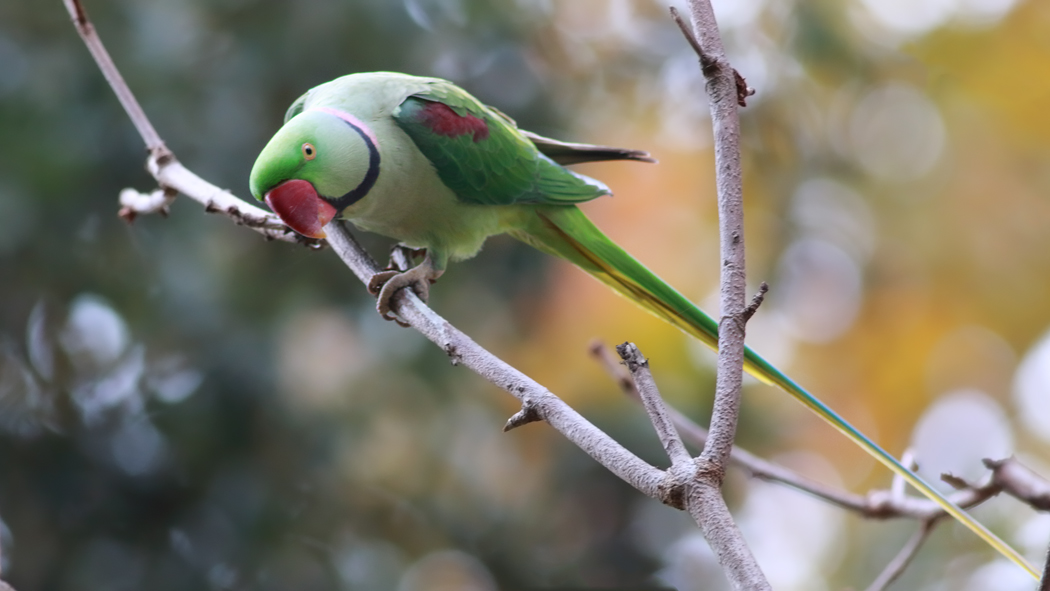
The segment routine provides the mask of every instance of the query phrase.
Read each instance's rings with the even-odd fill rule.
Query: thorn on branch
[[[765,296],[769,289],[767,282],[762,282],[757,293],[753,297],[749,305],[744,309],[743,317],[745,322],[749,321],[756,312],[763,302]]]
[[[746,80],[735,68],[733,69],[737,92],[737,103],[739,107],[747,107],[746,101],[747,97],[753,96],[757,91],[753,88],[747,86]]]
[[[529,399],[525,399],[522,403],[522,409],[509,418],[503,428],[503,432],[507,432],[530,423],[543,421],[543,419],[533,402]],[[510,386],[508,390],[512,389]]]

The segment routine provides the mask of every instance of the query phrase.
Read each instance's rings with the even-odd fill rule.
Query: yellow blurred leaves
[[[1050,102],[1050,77],[1047,73],[1050,62],[1050,3],[1030,1],[1023,3],[997,27],[980,32],[962,29],[946,29],[933,35],[916,46],[913,53],[934,69],[933,73],[938,86],[957,87],[996,114],[996,119],[1008,124],[1008,131],[1024,142],[1044,146],[1050,134],[1050,118],[1046,115]]]

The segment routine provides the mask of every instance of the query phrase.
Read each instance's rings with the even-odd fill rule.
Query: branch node
[[[529,397],[522,400],[522,409],[509,418],[503,428],[503,432],[508,432],[516,428],[535,422],[539,422],[543,420],[534,402]],[[508,391],[513,390],[513,385],[508,385]],[[519,387],[518,392],[525,390]]]
[[[677,462],[664,472],[664,480],[658,485],[657,490],[660,496],[659,500],[664,504],[680,510],[687,509],[687,499],[688,485],[699,475],[699,460],[684,462]]]
[[[727,63],[712,56],[705,51],[689,26],[683,20],[675,7],[669,7],[673,19],[699,58],[702,71],[708,79],[714,78],[723,67],[729,67]],[[737,98],[737,106],[746,107],[746,99],[756,93],[755,89],[747,86],[746,80],[735,68],[731,68],[734,76]]]
[[[175,161],[174,153],[162,143],[150,149],[150,158],[158,169]]]
[[[640,368],[648,368],[649,364],[647,359],[643,356],[635,345],[629,342],[625,342],[616,346],[616,350],[631,373],[635,373]]]
[[[716,462],[702,456],[695,458],[696,479],[702,482],[708,483],[720,488],[725,478],[726,468],[723,463]]]

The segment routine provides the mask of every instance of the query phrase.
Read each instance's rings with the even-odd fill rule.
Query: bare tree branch
[[[712,7],[708,0],[690,0],[691,19],[709,95],[714,138],[721,260],[720,293],[722,315],[719,322],[718,363],[715,397],[709,437],[701,457],[712,463],[716,471],[723,468],[729,456],[736,430],[743,371],[746,301],[745,253],[744,246],[742,172],[739,143],[740,134],[736,95],[736,80],[726,58]]]
[[[721,317],[719,321],[718,358],[715,393],[709,434],[698,462],[700,468],[698,481],[689,490],[689,506],[734,589],[769,589],[769,585],[729,514],[721,493],[726,466],[731,454],[739,416],[743,372],[745,325],[753,310],[748,311],[746,292],[742,176],[738,104],[743,102],[738,95],[737,75],[726,59],[714,13],[709,0],[689,0],[693,37],[684,26],[683,31],[700,58],[709,98],[714,139],[721,261],[720,288]],[[676,11],[672,8],[672,16],[681,24]]]
[[[912,561],[923,544],[928,538],[939,520],[935,517],[922,521],[919,528],[869,587],[866,591],[882,591],[889,587],[903,572]]]

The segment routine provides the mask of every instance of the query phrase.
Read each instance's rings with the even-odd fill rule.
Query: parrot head
[[[348,113],[330,108],[307,109],[289,120],[272,138],[257,158],[250,175],[250,190],[256,199],[265,201],[272,211],[293,230],[307,237],[325,238],[323,227],[346,208],[366,196],[378,178],[380,158],[376,136],[367,125]]]

